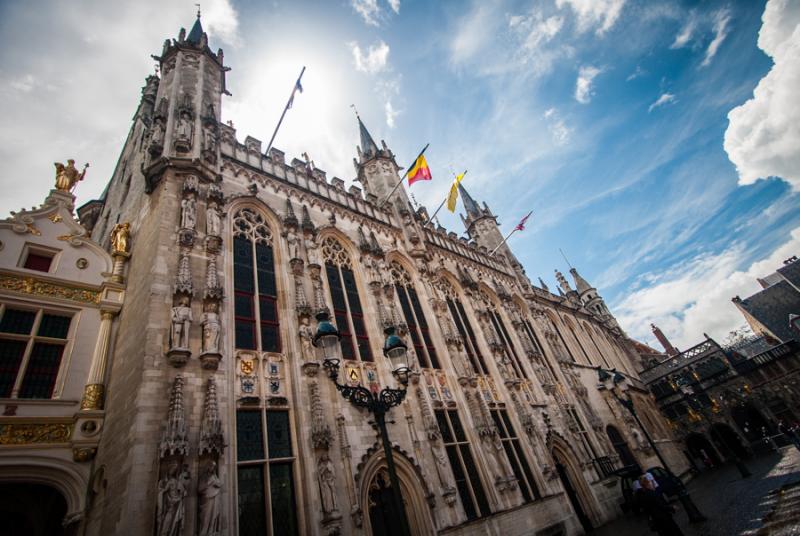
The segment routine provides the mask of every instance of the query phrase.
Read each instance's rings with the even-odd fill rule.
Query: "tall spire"
[[[468,218],[480,218],[483,214],[481,209],[477,202],[473,199],[461,183],[459,183],[458,187],[460,196],[461,196]]]
[[[197,18],[186,39],[186,41],[193,44],[198,45],[204,32],[201,24],[200,17],[201,16],[199,7],[198,5]]]
[[[571,267],[569,271],[575,282],[577,291],[582,297],[585,292],[592,290],[593,288],[577,271],[574,267]]]
[[[363,160],[368,160],[378,155],[379,150],[377,146],[357,112],[356,113],[357,119],[359,124],[361,152],[363,156]]]

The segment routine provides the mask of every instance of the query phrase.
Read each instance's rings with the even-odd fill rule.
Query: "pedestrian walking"
[[[673,507],[669,505],[662,495],[656,491],[654,483],[646,475],[642,475],[639,479],[639,483],[642,487],[637,491],[638,497],[638,502],[648,517],[651,530],[653,530],[660,536],[684,536],[679,527],[672,517],[675,511]]]
[[[778,425],[778,431],[787,439],[794,444],[795,448],[800,452],[800,438],[797,433],[795,429],[787,425],[781,420]]]

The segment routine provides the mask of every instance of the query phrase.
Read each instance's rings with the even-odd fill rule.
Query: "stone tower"
[[[575,283],[577,293],[581,301],[586,308],[609,326],[609,328],[619,330],[620,328],[615,318],[611,313],[604,301],[595,288],[592,286],[579,274],[575,268],[570,268],[570,272]]]
[[[503,236],[496,218],[484,201],[483,208],[474,200],[463,185],[459,184],[459,193],[467,215],[461,215],[462,220],[471,239],[479,245],[484,247],[489,251],[494,251],[502,242],[503,246],[498,247],[496,255],[502,255],[506,257],[517,271],[521,271],[521,266],[509,247],[507,243],[503,243]]]

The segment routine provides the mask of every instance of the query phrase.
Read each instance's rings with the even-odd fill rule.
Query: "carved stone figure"
[[[213,152],[216,148],[216,135],[211,127],[207,127],[203,129],[203,146],[204,150]]]
[[[186,142],[191,143],[192,133],[193,127],[190,115],[185,112],[180,114],[178,118],[176,132],[176,136],[177,140]]]
[[[211,461],[206,468],[206,472],[198,484],[198,501],[199,505],[198,528],[198,536],[218,536],[220,533],[220,519],[222,482],[217,474],[217,462]]]
[[[111,233],[111,244],[113,253],[120,253],[125,254],[129,253],[130,237],[130,223],[124,222],[125,223],[116,224]]]
[[[297,233],[295,227],[289,226],[286,231],[285,236],[288,244],[289,254],[289,259],[300,259],[300,238]]]
[[[160,480],[157,507],[157,517],[158,525],[157,536],[182,536],[185,516],[184,498],[187,494],[188,471],[184,469],[179,475],[179,467],[177,462],[173,462],[170,466],[167,475]]]
[[[196,222],[196,203],[194,197],[190,197],[184,198],[181,202],[181,206],[182,210],[181,215],[181,228],[188,229],[194,229]]]
[[[451,470],[448,461],[441,444],[437,439],[431,442],[433,456],[436,463],[436,468],[442,487],[446,492],[455,488]]]
[[[304,243],[307,257],[307,261],[309,265],[321,265],[318,247],[312,235],[306,237]]]
[[[221,219],[217,207],[213,204],[208,204],[206,211],[206,234],[210,236],[221,236]]]
[[[171,348],[189,348],[189,330],[193,319],[189,298],[183,295],[179,300],[178,304],[172,308],[172,327],[170,340]]]
[[[303,360],[307,362],[312,361],[315,359],[313,344],[312,343],[313,331],[310,325],[309,319],[306,315],[301,318],[301,324],[299,328],[299,335],[301,342],[301,347]]]
[[[159,120],[155,120],[153,124],[151,134],[151,146],[161,146],[163,142],[164,135],[164,131],[163,126]]]
[[[56,168],[56,176],[55,185],[56,189],[63,191],[70,192],[78,182],[84,178],[86,170],[89,165],[85,164],[83,171],[79,172],[75,167],[73,159],[69,159],[66,167],[63,164],[58,162],[54,164]]]
[[[207,305],[207,310],[203,315],[203,352],[218,353],[220,345],[220,336],[221,326],[217,310],[218,306],[214,301]]]
[[[338,509],[336,499],[334,465],[326,453],[323,453],[318,463],[318,478],[323,511],[326,518],[338,516]]]

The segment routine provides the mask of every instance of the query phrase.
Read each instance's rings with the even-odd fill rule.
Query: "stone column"
[[[104,391],[105,389],[104,380],[109,350],[112,320],[116,313],[109,311],[101,311],[101,321],[96,344],[93,355],[90,369],[81,404],[81,410],[101,410],[104,406]]]

